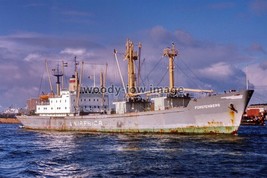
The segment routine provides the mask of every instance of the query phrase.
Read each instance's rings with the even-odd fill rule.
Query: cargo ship
[[[42,97],[36,108],[35,115],[25,115],[17,116],[24,128],[29,129],[44,130],[97,132],[110,133],[176,133],[209,134],[213,133],[228,134],[236,134],[240,125],[242,116],[254,91],[250,90],[237,91],[233,90],[219,94],[217,94],[212,90],[206,90],[175,87],[174,82],[174,59],[178,56],[178,51],[173,44],[171,48],[167,48],[163,50],[163,54],[169,62],[169,86],[159,90],[151,90],[140,93],[137,92],[137,78],[135,62],[140,59],[140,53],[141,45],[139,45],[139,52],[134,50],[134,43],[127,39],[126,46],[125,59],[128,63],[128,91],[126,88],[121,74],[116,50],[114,50],[114,54],[125,93],[124,100],[113,102],[115,108],[113,112],[109,109],[108,94],[94,91],[89,91],[80,84],[78,71],[77,68],[78,64],[75,60],[75,67],[74,74],[69,80],[69,86],[68,90],[61,89],[59,79],[63,75],[58,72],[54,75],[57,77],[57,93],[52,96]],[[203,94],[199,97],[195,97],[191,94],[197,92]],[[100,88],[105,87],[102,81]]]

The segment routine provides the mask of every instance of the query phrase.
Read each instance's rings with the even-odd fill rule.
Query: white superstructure
[[[38,114],[41,116],[66,116],[71,115],[73,116],[75,112],[76,96],[76,92],[70,91],[61,91],[61,95],[59,96],[50,97],[47,101],[41,101],[36,107],[36,114]]]
[[[79,82],[77,69],[75,69],[75,75],[71,76],[69,80],[69,85],[68,90],[60,90],[60,82],[59,78],[63,75],[59,75],[60,71],[59,73],[58,68],[56,72],[57,82],[57,95],[51,94],[45,95],[41,95],[39,102],[36,106],[36,110],[35,114],[42,116],[68,116],[83,115],[87,115],[91,113],[107,113],[108,107],[108,95],[100,92],[100,88],[104,86],[96,87],[91,87],[79,86]],[[76,61],[74,65],[77,65]]]

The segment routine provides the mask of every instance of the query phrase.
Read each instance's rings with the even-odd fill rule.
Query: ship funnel
[[[76,79],[74,75],[72,75],[72,76],[69,80],[69,91],[73,92],[76,91],[77,88],[76,83]]]

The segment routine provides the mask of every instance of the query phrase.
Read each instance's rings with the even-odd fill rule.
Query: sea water
[[[0,177],[105,177],[267,177],[267,126],[241,126],[238,135],[176,135],[142,134],[112,134],[84,133],[40,131],[32,131],[23,129],[17,124],[2,124],[0,127]]]

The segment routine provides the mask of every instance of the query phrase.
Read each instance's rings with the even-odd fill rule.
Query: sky
[[[92,75],[98,76],[99,71],[103,71],[107,62],[108,68],[107,84],[121,85],[113,53],[115,48],[118,52],[118,57],[125,82],[127,78],[127,65],[123,57],[126,39],[132,40],[137,47],[138,43],[142,42],[141,61],[141,80],[143,85],[152,85],[168,86],[168,75],[166,75],[168,60],[163,57],[163,49],[171,46],[173,42],[180,53],[175,60],[175,85],[193,88],[212,89],[219,92],[232,89],[242,90],[246,88],[246,78],[249,82],[249,87],[255,89],[255,93],[252,99],[252,103],[267,103],[267,0],[200,0],[68,0],[0,0],[0,74],[1,78],[0,93],[0,111],[8,107],[26,107],[26,99],[39,97],[40,92],[49,90],[48,77],[45,60],[50,71],[64,61],[68,61],[68,68],[64,69],[67,77],[71,75],[73,70],[73,60],[76,55],[78,61],[85,61],[83,84],[92,85]]]

